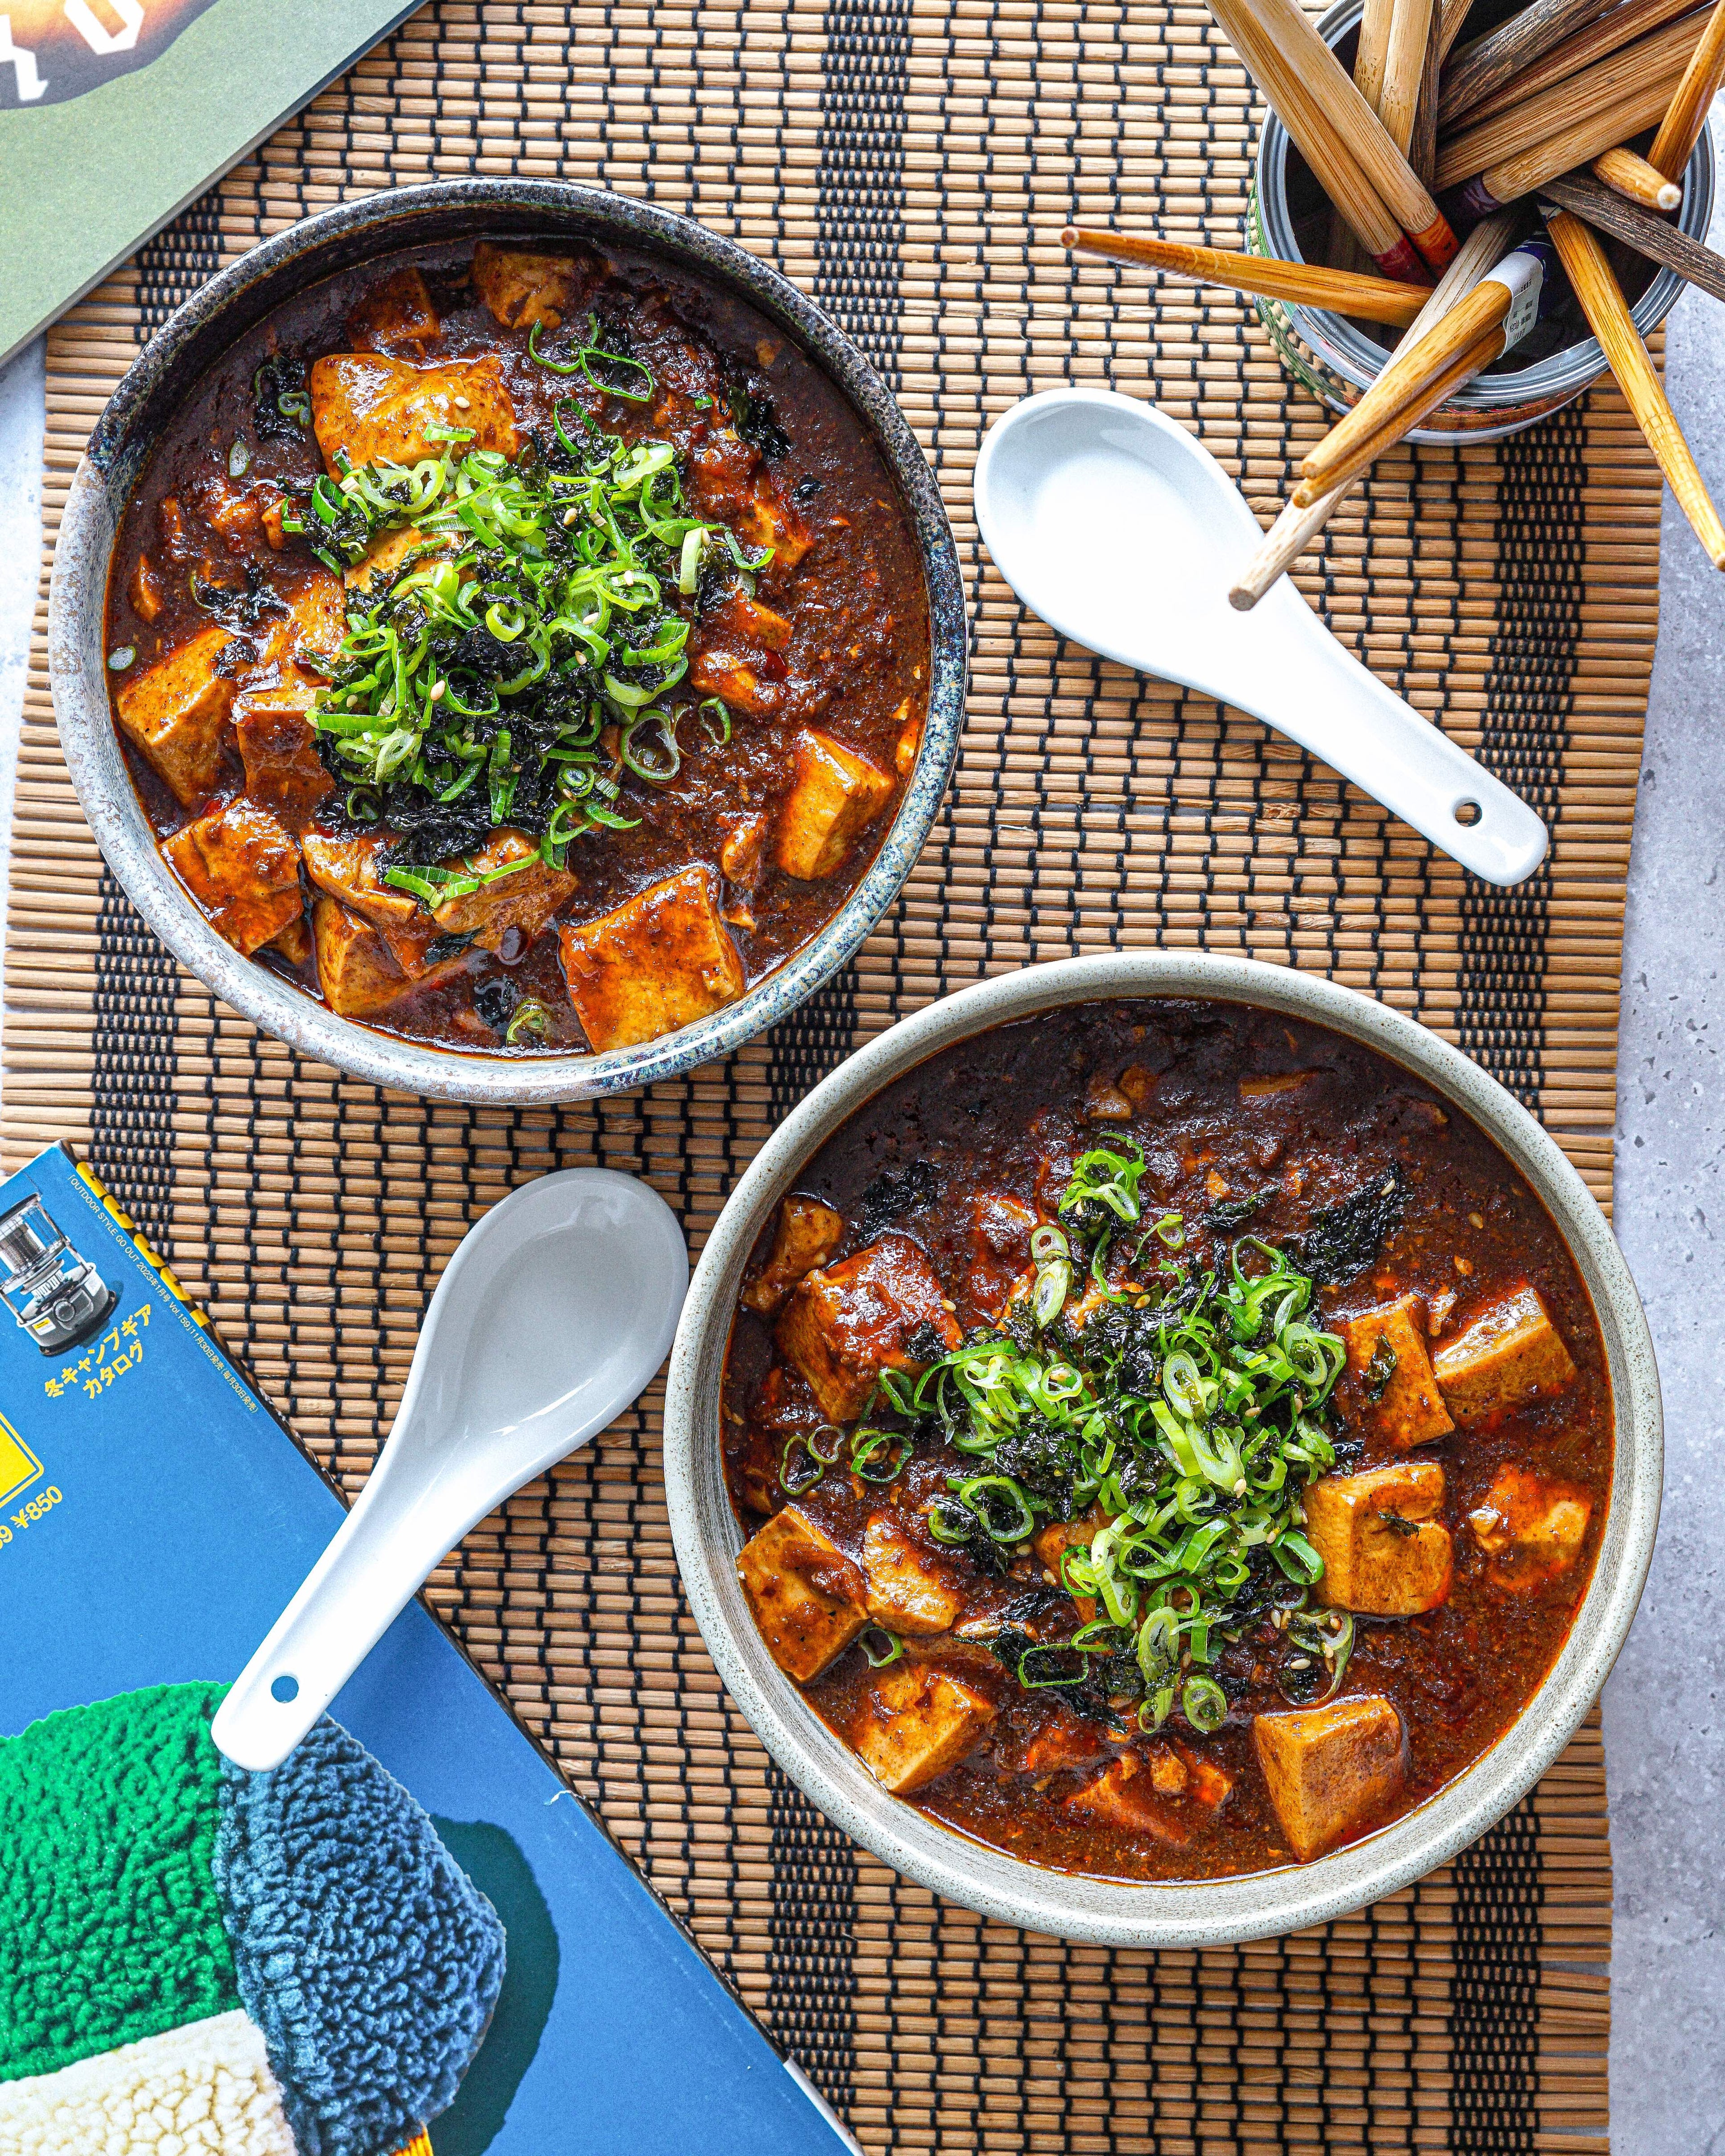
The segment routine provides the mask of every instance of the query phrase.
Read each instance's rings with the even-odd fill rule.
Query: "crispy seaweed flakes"
[[[1284,1247],[1291,1261],[1321,1286],[1345,1286],[1377,1260],[1386,1243],[1401,1229],[1408,1192],[1407,1178],[1399,1164],[1394,1164],[1335,1204],[1318,1212],[1303,1233],[1288,1240]]]
[[[918,1158],[901,1168],[884,1170],[870,1183],[862,1196],[860,1210],[859,1234],[864,1241],[870,1240],[901,1218],[925,1209],[933,1204],[939,1193],[939,1178],[931,1163]]]

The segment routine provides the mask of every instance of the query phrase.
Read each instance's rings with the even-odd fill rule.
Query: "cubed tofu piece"
[[[189,807],[211,791],[221,767],[222,732],[235,694],[235,682],[216,670],[215,661],[231,640],[227,631],[213,624],[126,683],[115,698],[120,723],[182,805]]]
[[[1576,1368],[1538,1291],[1526,1284],[1486,1310],[1435,1356],[1433,1368],[1448,1410],[1464,1428],[1486,1423],[1509,1411],[1562,1392],[1575,1381]]]
[[[867,1586],[865,1605],[870,1616],[896,1634],[929,1637],[949,1630],[963,1610],[963,1597],[938,1558],[916,1544],[895,1515],[884,1510],[871,1516],[865,1528],[862,1564]]]
[[[970,1224],[966,1239],[968,1260],[960,1299],[967,1316],[978,1321],[997,1322],[1030,1264],[1030,1236],[1038,1222],[1034,1209],[1015,1198],[999,1193],[982,1193],[969,1200]]]
[[[762,877],[766,841],[770,826],[766,814],[758,811],[732,828],[723,839],[720,855],[720,867],[727,881],[746,893],[754,891]]]
[[[388,529],[379,533],[362,560],[345,569],[343,581],[347,591],[358,593],[362,598],[372,599],[389,588],[403,567],[429,561],[454,550],[454,540],[449,535],[427,535],[412,524]]]
[[[676,872],[598,920],[580,925],[565,922],[559,930],[563,967],[572,1002],[593,1048],[598,1053],[658,1038],[709,1014],[737,998],[747,983],[741,958],[716,908],[711,870],[699,863]]]
[[[824,1414],[834,1424],[850,1424],[861,1413],[883,1369],[918,1373],[958,1344],[962,1335],[926,1255],[909,1237],[891,1233],[834,1267],[811,1271],[797,1285],[778,1321],[775,1334],[780,1348],[809,1383]]]
[[[860,1586],[860,1578],[829,1539],[793,1505],[786,1505],[757,1532],[738,1556],[739,1577],[754,1619],[778,1666],[798,1683],[818,1676],[865,1629],[869,1620],[860,1593],[834,1593],[834,1587]]]
[[[1583,1548],[1592,1509],[1591,1499],[1584,1490],[1507,1463],[1497,1471],[1483,1503],[1468,1514],[1468,1522],[1480,1546],[1491,1560],[1490,1575],[1494,1583],[1513,1592],[1527,1592],[1563,1574],[1575,1563]]]
[[[927,1786],[968,1757],[994,1717],[995,1708],[986,1695],[958,1678],[929,1664],[901,1661],[880,1672],[845,1732],[865,1764],[890,1792],[904,1796]]]
[[[1214,1761],[1205,1751],[1176,1742],[1174,1748],[1188,1770],[1187,1795],[1189,1800],[1212,1812],[1218,1810],[1228,1801],[1234,1788],[1234,1778]]]
[[[506,248],[483,240],[475,246],[471,271],[473,285],[497,321],[503,326],[530,330],[538,323],[554,331],[576,305],[582,280],[579,266],[573,257]]]
[[[1301,1863],[1313,1860],[1372,1821],[1403,1784],[1406,1772],[1406,1742],[1399,1715],[1390,1701],[1377,1695],[1343,1699],[1321,1707],[1255,1717],[1253,1729],[1255,1748],[1276,1815],[1293,1854]]]
[[[315,362],[308,378],[316,437],[327,468],[333,475],[342,451],[355,466],[387,462],[408,465],[425,456],[442,454],[448,444],[427,440],[428,426],[471,430],[470,448],[497,451],[513,459],[520,452],[520,435],[499,361],[494,357],[419,368],[380,354],[331,354]]]
[[[290,683],[242,694],[233,706],[234,732],[246,773],[246,793],[275,815],[290,830],[302,832],[319,803],[333,789],[334,781],[317,755],[316,731],[308,715],[311,690],[300,683]]]
[[[785,695],[781,683],[767,674],[762,659],[727,641],[704,638],[691,654],[689,681],[699,697],[718,697],[734,713],[739,711],[751,717],[769,717],[778,712]]]
[[[420,346],[439,336],[442,326],[424,275],[418,268],[408,267],[396,271],[367,289],[347,319],[346,333],[355,346],[366,351],[386,350],[395,346]]]
[[[313,901],[313,934],[320,988],[331,1009],[339,1015],[362,1019],[376,1015],[402,996],[410,985],[378,932],[357,918],[326,893],[321,892]]]
[[[147,556],[140,553],[127,588],[128,598],[135,612],[146,623],[153,623],[160,614],[163,603],[161,581]]]
[[[840,1214],[823,1202],[800,1194],[786,1197],[778,1209],[772,1245],[763,1267],[744,1287],[741,1298],[745,1306],[763,1315],[775,1314],[798,1281],[832,1257],[843,1239],[844,1225]]]
[[[541,933],[556,912],[575,894],[576,877],[564,870],[552,869],[543,860],[537,841],[517,830],[505,829],[495,832],[486,844],[460,861],[447,864],[458,875],[467,866],[495,880],[481,883],[478,890],[445,899],[432,909],[439,932],[471,937],[479,947],[495,951],[512,927],[531,942]]]
[[[1178,1787],[1158,1788],[1157,1765],[1133,1749],[1121,1753],[1098,1775],[1065,1800],[1064,1810],[1084,1815],[1130,1836],[1149,1835],[1177,1846],[1190,1839],[1193,1822],[1179,1799],[1184,1788],[1183,1771]],[[1180,1764],[1166,1746],[1152,1748],[1156,1758],[1164,1757],[1178,1770]],[[1161,1778],[1165,1785],[1173,1782],[1165,1767]]]
[[[719,610],[720,615],[733,618],[741,633],[771,652],[782,653],[788,648],[793,631],[789,619],[752,598],[740,592],[733,593]]]
[[[306,577],[289,598],[287,615],[270,617],[261,657],[264,664],[310,660],[313,674],[321,676],[324,668],[316,662],[332,660],[338,654],[347,630],[346,594],[341,579],[320,565]]]
[[[303,911],[299,844],[272,814],[242,798],[187,826],[164,843],[164,854],[225,940],[246,956],[269,942]]]
[[[912,712],[909,699],[901,703],[895,715],[895,722],[901,726],[894,752],[895,769],[901,779],[907,779],[914,768],[921,748],[924,729],[922,716]]]
[[[441,966],[458,963],[459,954],[435,960],[432,954],[444,932],[413,896],[385,881],[393,841],[381,833],[327,834],[308,831],[303,840],[307,873],[311,880],[380,935],[396,968],[409,983],[427,980]]]
[[[702,639],[753,653],[757,660],[767,653],[780,654],[788,648],[793,635],[792,624],[788,619],[741,590],[733,592],[701,616]]]
[[[408,924],[420,910],[415,896],[382,881],[393,841],[381,834],[310,834],[302,841],[306,871],[311,881],[374,927]]]
[[[1453,1553],[1450,1533],[1435,1518],[1445,1495],[1444,1471],[1435,1462],[1411,1461],[1359,1474],[1323,1476],[1305,1491],[1306,1534],[1326,1566],[1317,1594],[1326,1605],[1381,1617],[1406,1617],[1435,1608],[1447,1598],[1451,1584]]]
[[[312,937],[308,923],[303,914],[287,925],[261,949],[279,953],[295,967],[303,967],[311,961],[313,952]]]
[[[1405,1450],[1447,1434],[1455,1426],[1438,1388],[1423,1329],[1420,1298],[1409,1295],[1341,1322],[1337,1327],[1348,1348],[1347,1383],[1348,1404],[1368,1431],[1398,1450]]]
[[[1057,1772],[1081,1770],[1096,1765],[1108,1756],[1111,1749],[1109,1732],[1099,1724],[1087,1721],[1056,1702],[1040,1709],[1040,1725],[1020,1746],[1010,1760],[1011,1769],[1031,1777],[1050,1776]]]
[[[211,480],[195,490],[206,523],[237,553],[246,554],[262,528],[263,500],[249,487],[230,485],[220,480]]]
[[[1106,1523],[1106,1516],[1099,1505],[1092,1505],[1081,1516],[1068,1522],[1051,1522],[1039,1528],[1032,1537],[1032,1548],[1038,1560],[1057,1587],[1070,1594],[1082,1622],[1092,1622],[1099,1611],[1096,1598],[1071,1593],[1065,1575],[1064,1561],[1065,1552],[1071,1548],[1089,1548],[1099,1528]]]
[[[814,542],[796,511],[781,495],[770,475],[762,474],[747,498],[732,514],[729,521],[745,543],[752,547],[771,547],[774,551],[774,566],[792,568],[807,554]]]
[[[860,832],[891,797],[895,782],[886,774],[824,734],[807,728],[798,734],[793,746],[794,776],[793,786],[781,808],[776,840],[776,860],[782,870],[799,880],[814,880],[829,875],[843,864]]]

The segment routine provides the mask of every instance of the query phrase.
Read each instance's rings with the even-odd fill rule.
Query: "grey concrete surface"
[[[1630,871],[1619,1068],[1615,1224],[1651,1321],[1664,1393],[1667,1453],[1662,1520],[1649,1584],[1633,1633],[1604,1692],[1605,1749],[1615,1871],[1611,2103],[1615,2146],[1626,2156],[1697,2156],[1725,2148],[1725,1720],[1721,1697],[1721,1553],[1725,1551],[1725,1360],[1720,1354],[1725,1278],[1725,582],[1702,552],[1666,490],[1661,538],[1661,611]],[[1673,312],[1667,335],[1667,390],[1716,500],[1725,501],[1725,305],[1691,290]]]
[[[1630,878],[1617,1130],[1617,1229],[1651,1314],[1666,1400],[1668,1457],[1664,1516],[1650,1585],[1635,1628],[1605,1695],[1606,1752],[1616,1871],[1616,1931],[1612,1974],[1612,2139],[1620,2156],[1712,2156],[1725,2150],[1725,1730],[1717,1600],[1725,1539],[1725,1362],[1717,1343],[1725,1327],[1725,581],[1710,567],[1667,494],[1663,527],[1661,624]],[[43,380],[39,345],[0,372],[0,909],[38,551]],[[1691,291],[1672,315],[1668,334],[1669,389],[1717,498],[1725,502],[1725,306]]]

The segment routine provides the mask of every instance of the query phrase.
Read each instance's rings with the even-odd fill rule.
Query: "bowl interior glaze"
[[[834,1821],[901,1872],[982,1913],[1044,1933],[1145,1948],[1232,1943],[1328,1920],[1396,1891],[1446,1861],[1507,1812],[1556,1759],[1590,1707],[1629,1631],[1651,1555],[1662,1475],[1662,1428],[1656,1371],[1640,1301],[1602,1213],[1553,1141],[1504,1090],[1461,1054],[1400,1013],[1327,981],[1249,960],[1143,952],[1039,965],[967,988],[901,1023],[860,1050],[802,1101],[749,1168],[720,1217],[696,1270],[673,1352],[665,1410],[665,1472],[673,1540],[695,1614],[726,1685],[778,1763]],[[1503,1738],[1460,1777],[1409,1814],[1358,1842],[1306,1866],[1193,1884],[1133,1884],[1044,1871],[968,1839],[888,1794],[777,1669],[744,1602],[734,1564],[742,1538],[724,1488],[717,1405],[731,1319],[744,1266],[759,1233],[812,1154],[863,1102],[932,1055],[988,1029],[1076,1002],[1162,995],[1235,1001],[1323,1024],[1413,1071],[1476,1122],[1528,1179],[1565,1238],[1591,1296],[1605,1343],[1615,1403],[1615,1458],[1608,1520],[1593,1578],[1561,1654],[1527,1707]]]
[[[856,346],[788,280],[732,242],[651,204],[587,187],[531,180],[473,180],[382,192],[314,216],[269,240],[223,271],[180,307],[126,375],[102,414],[74,480],[55,552],[49,625],[50,681],[63,747],[76,789],[105,860],[152,929],[186,966],[247,1018],[309,1056],[383,1087],[469,1102],[532,1105],[633,1091],[728,1053],[788,1014],[850,957],[896,895],[927,837],[950,776],[963,719],[968,634],[962,572],[938,490],[927,459],[890,392]],[[931,634],[928,718],[921,749],[892,825],[859,886],[810,942],[732,1004],[672,1035],[605,1054],[514,1059],[430,1047],[347,1021],[237,952],[218,935],[164,863],[126,766],[109,710],[103,627],[108,567],[124,505],[137,475],[187,391],[240,336],[286,300],[331,275],[407,249],[478,237],[561,236],[635,250],[729,290],[777,325],[836,385],[860,416],[893,476],[915,535],[927,588]]]

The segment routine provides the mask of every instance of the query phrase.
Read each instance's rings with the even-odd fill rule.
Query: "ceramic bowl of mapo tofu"
[[[1444,1861],[1517,1802],[1574,1734],[1627,1634],[1653,1548],[1663,1453],[1656,1372],[1637,1295],[1598,1206],[1551,1137],[1480,1068],[1409,1018],[1330,983],[1241,960],[1144,953],[1040,966],[966,990],[895,1026],[818,1087],[778,1130],[733,1193],[697,1266],[670,1367],[665,1457],[672,1530],[691,1602],[726,1684],[782,1765],[836,1821],[904,1872],[979,1911],[1039,1931],[1138,1946],[1214,1943],[1288,1930],[1366,1904]]]
[[[223,271],[172,317],[110,402],[75,480],[58,546],[49,620],[53,688],[68,763],[105,855],[147,921],[183,962],[241,1012],[308,1054],[377,1082],[463,1099],[529,1102],[630,1089],[724,1053],[783,1015],[847,958],[899,889],[934,816],[957,749],[967,660],[957,556],[930,469],[893,399],[856,348],[786,280],[732,244],[647,204],[564,184],[482,181],[383,193],[307,219]]]

